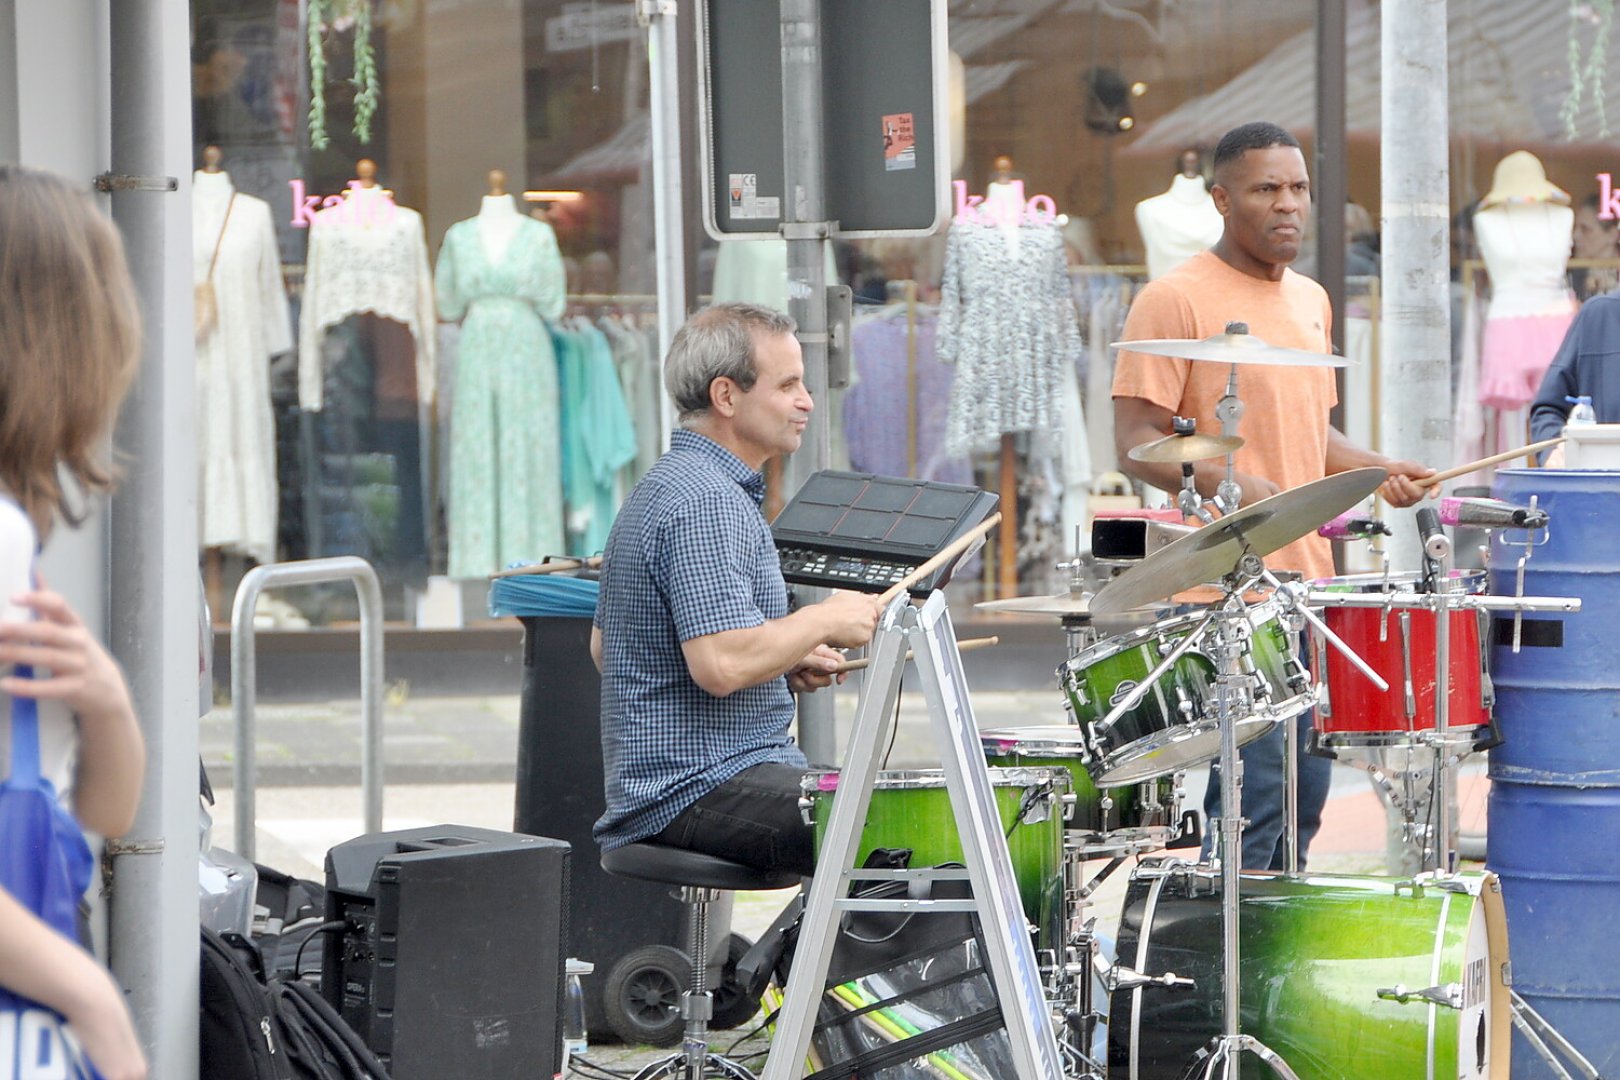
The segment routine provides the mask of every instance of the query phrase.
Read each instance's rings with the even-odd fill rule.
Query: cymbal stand
[[[1216,416],[1221,422],[1223,436],[1237,436],[1240,422],[1244,414],[1244,406],[1237,392],[1238,365],[1234,363],[1230,367],[1226,391],[1216,406]],[[1235,455],[1229,452],[1226,456],[1226,477],[1217,485],[1216,504],[1223,514],[1230,514],[1240,508],[1243,494],[1235,479]],[[1247,333],[1247,325],[1242,323],[1227,323],[1227,333]]]
[[[1241,809],[1242,765],[1237,752],[1236,722],[1252,712],[1256,675],[1245,670],[1243,660],[1248,651],[1252,628],[1242,600],[1243,591],[1264,573],[1263,564],[1255,553],[1246,550],[1233,573],[1225,579],[1226,595],[1217,605],[1212,650],[1216,665],[1216,715],[1221,729],[1221,755],[1222,815],[1219,825],[1220,843],[1216,850],[1222,875],[1223,1031],[1204,1048],[1186,1074],[1187,1080],[1239,1080],[1242,1071],[1240,1056],[1245,1050],[1260,1058],[1277,1076],[1292,1080],[1299,1077],[1280,1056],[1255,1037],[1240,1032],[1239,878],[1243,824]]]

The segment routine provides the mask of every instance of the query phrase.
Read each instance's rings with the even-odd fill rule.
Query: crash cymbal
[[[1064,616],[1084,616],[1090,614],[1089,594],[1076,592],[1047,595],[1015,597],[979,602],[974,605],[978,609],[995,612]]]
[[[1275,346],[1247,332],[1246,325],[1233,323],[1228,328],[1241,327],[1243,332],[1218,334],[1202,339],[1153,339],[1113,342],[1110,347],[1120,350],[1186,359],[1235,364],[1330,367],[1345,367],[1350,363],[1345,357]]]
[[[1127,455],[1138,462],[1178,464],[1221,457],[1234,453],[1244,445],[1245,440],[1238,436],[1211,435],[1194,433],[1189,435],[1173,434],[1133,447]]]
[[[1203,527],[1147,557],[1104,586],[1091,598],[1090,609],[1094,615],[1118,612],[1164,598],[1197,585],[1216,581],[1234,570],[1246,551],[1263,557],[1314,530],[1375,491],[1387,476],[1383,468],[1369,467],[1336,474],[1266,498]]]

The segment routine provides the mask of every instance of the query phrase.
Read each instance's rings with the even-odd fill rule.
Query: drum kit
[[[1516,1017],[1506,978],[1506,921],[1495,875],[1458,871],[1449,810],[1459,760],[1493,738],[1488,651],[1492,614],[1579,610],[1578,599],[1522,596],[1522,566],[1538,539],[1526,530],[1518,596],[1486,596],[1482,574],[1450,571],[1447,537],[1419,511],[1426,546],[1419,574],[1376,573],[1301,582],[1266,568],[1263,557],[1324,526],[1374,493],[1386,476],[1378,467],[1339,473],[1245,506],[1235,479],[1238,367],[1244,364],[1343,364],[1340,358],[1272,347],[1234,324],[1205,340],[1119,343],[1134,351],[1232,364],[1219,436],[1198,434],[1190,421],[1132,451],[1133,459],[1182,465],[1178,510],[1205,523],[1132,558],[1076,558],[1069,592],[983,602],[985,610],[1059,618],[1071,655],[1056,672],[1068,722],[980,732],[1069,1075],[1083,1080],[1241,1076],[1245,1050],[1279,1077],[1452,1076],[1480,1080],[1509,1074],[1509,1030]],[[1395,801],[1424,870],[1407,877],[1303,875],[1295,860],[1294,722],[1283,725],[1286,871],[1249,873],[1239,867],[1244,825],[1239,747],[1315,708],[1314,751],[1332,758],[1404,754],[1406,784]],[[937,775],[888,772],[874,791],[862,849],[930,846],[927,837],[953,832]],[[1184,771],[1218,761],[1223,815],[1210,823],[1217,840],[1209,863],[1155,854],[1197,844],[1196,814],[1182,814]],[[1112,959],[1103,955],[1092,896],[1127,859],[1142,856],[1129,876]],[[1193,462],[1225,456],[1227,476],[1210,505],[1192,488]],[[817,809],[832,780],[816,773],[806,778],[804,805]],[[1134,615],[1139,626],[1099,637],[1097,619]],[[1093,1049],[1103,1014],[1093,982],[1107,994],[1107,1052]],[[1208,602],[1166,610],[1193,589]],[[943,840],[926,857],[948,862],[953,854]]]

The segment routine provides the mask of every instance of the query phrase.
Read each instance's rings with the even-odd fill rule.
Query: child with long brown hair
[[[59,519],[74,523],[83,515],[75,502],[113,486],[106,441],[118,408],[132,381],[141,346],[138,310],[118,232],[85,193],[58,176],[17,166],[0,166],[0,676],[0,752],[7,756],[1,775],[12,777],[10,754],[16,702],[32,701],[37,712],[39,770],[84,828],[112,838],[131,827],[144,771],[144,745],[123,672],[62,597],[39,582],[34,566],[39,547]],[[61,1014],[90,1064],[107,1080],[138,1080],[147,1074],[143,1053],[121,991],[107,971],[75,940],[45,922],[7,890],[0,889],[0,988]]]

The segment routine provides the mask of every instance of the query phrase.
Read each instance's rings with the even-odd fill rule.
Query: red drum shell
[[[1401,609],[1326,607],[1322,615],[1328,627],[1389,683],[1388,691],[1381,691],[1335,649],[1326,649],[1327,710],[1318,709],[1314,725],[1328,743],[1352,744],[1362,735],[1398,736],[1413,732],[1433,730],[1436,692],[1435,612],[1410,608],[1410,653],[1416,716],[1406,717]],[[1480,620],[1475,610],[1451,611],[1449,728],[1469,729],[1487,726],[1491,717],[1484,698]],[[1387,618],[1387,635],[1380,642],[1380,626]]]

